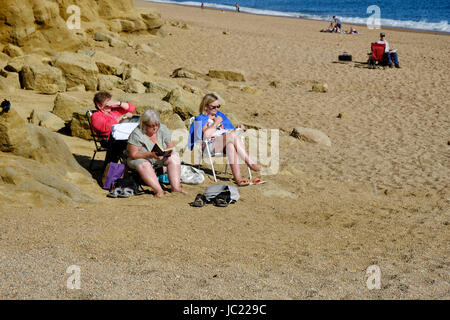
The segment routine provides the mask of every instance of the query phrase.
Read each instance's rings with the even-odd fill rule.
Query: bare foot
[[[257,172],[261,171],[261,165],[255,164],[248,164],[249,168],[254,171]]]
[[[181,189],[175,189],[171,191],[173,192],[177,192],[183,194],[188,194],[187,191],[184,190],[180,188]]]
[[[162,190],[161,192],[155,193],[155,197],[160,198],[164,195],[164,193]]]

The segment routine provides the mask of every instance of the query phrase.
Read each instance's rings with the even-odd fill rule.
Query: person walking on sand
[[[240,12],[240,7],[238,3],[235,4],[236,10],[238,12]]]
[[[201,5],[201,9],[204,9],[204,2],[202,2]]]

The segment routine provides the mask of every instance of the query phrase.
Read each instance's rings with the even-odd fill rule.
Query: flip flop
[[[254,178],[250,184],[252,185],[259,184],[263,184],[267,182],[265,181],[264,181],[258,178],[255,178],[255,180]]]
[[[249,181],[247,179],[243,179],[238,182],[234,182],[239,186],[242,187],[242,186],[246,186],[250,185]]]
[[[126,198],[130,197],[134,195],[134,193],[133,189],[126,187],[122,190],[122,192],[118,194],[118,197],[122,198]]]
[[[115,189],[111,191],[107,196],[108,197],[112,198],[116,198],[121,194],[122,194],[123,191],[121,187],[116,187],[118,188],[113,188]]]

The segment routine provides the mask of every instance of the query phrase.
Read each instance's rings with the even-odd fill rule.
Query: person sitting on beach
[[[335,16],[333,16],[333,19],[335,23],[334,28],[334,32],[340,33],[342,29],[341,21]]]
[[[385,39],[385,33],[380,33],[380,40],[376,42],[379,44],[385,44],[385,55],[388,61],[388,64],[391,69],[393,67],[392,62],[392,58],[394,61],[394,63],[396,68],[400,68],[397,53],[397,51],[390,48],[389,44]]]
[[[200,104],[199,109],[200,115],[196,116],[190,128],[189,145],[191,151],[196,141],[203,141],[209,138],[213,138],[211,142],[207,144],[203,144],[202,148],[209,148],[211,153],[225,152],[231,167],[232,173],[234,178],[234,182],[240,186],[248,185],[249,181],[241,177],[240,167],[238,161],[239,156],[252,171],[260,171],[262,167],[252,161],[246,151],[242,141],[235,132],[235,128],[226,115],[218,111],[221,106],[218,98],[214,93],[209,93],[204,96]],[[245,126],[241,125],[237,129],[245,130]]]
[[[172,148],[176,145],[171,139],[171,132],[165,125],[160,123],[160,119],[158,113],[149,108],[140,118],[140,123],[129,136],[128,143],[128,154],[127,165],[131,168],[137,170],[145,184],[152,188],[156,197],[160,197],[164,194],[156,173],[159,170],[167,171],[172,192],[188,193],[181,188],[181,162],[178,153],[174,150],[163,156],[158,156],[156,152],[152,152],[154,145],[157,143],[165,149]]]
[[[350,26],[350,31],[349,29],[348,34],[359,34],[359,33],[355,28],[351,27]]]
[[[97,111],[92,114],[91,119],[92,128],[95,133],[99,135],[103,135],[106,137],[101,141],[101,145],[108,150],[105,160],[105,166],[110,162],[118,162],[120,156],[126,148],[126,140],[116,140],[111,136],[111,126],[124,121],[127,119],[131,118],[135,110],[135,106],[130,103],[113,100],[111,94],[105,91],[101,91],[94,95],[93,101]]]
[[[334,30],[334,26],[332,22],[331,22],[328,28],[329,29],[323,29],[319,31],[321,32],[327,32],[332,33]]]

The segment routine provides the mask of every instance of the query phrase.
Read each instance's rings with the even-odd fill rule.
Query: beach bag
[[[110,190],[113,183],[113,182],[122,177],[123,174],[125,170],[125,165],[112,162],[111,162],[106,166],[102,179],[103,189]]]
[[[216,197],[223,198],[221,199],[226,199],[227,203],[235,203],[240,197],[240,195],[237,188],[233,186],[222,184],[218,184],[220,185],[215,185],[207,187],[204,194],[205,197],[208,202],[213,202]]]
[[[339,61],[352,61],[352,55],[348,54],[349,53],[345,53],[338,56]]]
[[[203,183],[205,178],[202,170],[200,170],[192,166],[185,165],[181,165],[181,173],[180,178],[182,183],[189,184],[199,184]]]

